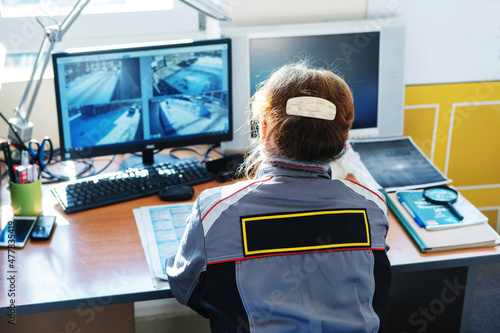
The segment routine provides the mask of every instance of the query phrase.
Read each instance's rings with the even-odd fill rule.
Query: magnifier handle
[[[461,222],[464,218],[463,215],[461,215],[458,211],[453,205],[452,203],[448,202],[447,205],[448,208],[454,216],[458,218]]]

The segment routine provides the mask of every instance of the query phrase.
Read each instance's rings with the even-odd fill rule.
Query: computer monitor
[[[248,128],[236,134],[233,141],[225,144],[225,149],[236,150],[251,143],[248,125],[248,113],[241,112],[248,109],[249,98],[255,91],[257,85],[284,64],[307,60],[311,65],[331,70],[345,79],[353,92],[354,98],[355,118],[350,135],[350,139],[399,136],[403,135],[404,81],[404,59],[405,33],[404,22],[398,18],[384,20],[366,20],[251,27],[228,27],[223,30],[223,35],[232,39],[233,51],[233,82],[236,89],[233,98],[235,114],[235,128]]]
[[[118,154],[142,152],[142,156],[133,156],[122,163],[122,168],[162,162],[168,156],[152,152],[167,148],[201,144],[219,144],[232,139],[233,132],[232,115],[231,50],[231,40],[221,39],[159,45],[95,50],[90,51],[57,53],[53,54],[53,61],[61,154],[63,160]]]

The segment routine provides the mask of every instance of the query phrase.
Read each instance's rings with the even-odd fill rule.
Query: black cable
[[[99,174],[105,170],[114,162],[116,155],[113,155],[106,165],[101,168],[100,170],[96,170],[93,158],[90,158],[90,162],[85,159],[74,160],[75,162],[84,164],[86,166],[76,174],[75,179],[81,179],[91,177]],[[61,181],[68,181],[71,179],[64,175],[56,174],[45,168],[44,173],[44,179],[48,179],[42,183],[46,184],[53,183]],[[62,162],[62,159],[56,157],[60,155],[60,149],[55,149],[54,153],[55,159],[49,164],[52,165]]]
[[[116,156],[117,155],[113,155],[111,159],[109,160],[107,164],[98,171],[93,172],[93,173],[88,175],[82,176],[79,178],[78,179],[86,178],[89,177],[94,176],[99,174],[105,170],[113,163]],[[92,162],[92,166],[94,169],[94,166]]]
[[[212,151],[216,152],[217,153],[223,157],[227,157],[227,155],[216,149],[217,148],[213,145],[209,145],[208,149],[204,149],[203,147],[199,146],[193,146],[200,150],[202,150],[202,153],[192,148],[186,147],[182,147],[174,148],[170,150],[170,155],[176,158],[179,158],[172,152],[179,151],[189,151],[193,152],[199,156],[203,157],[202,163],[206,163],[208,160],[208,154]]]
[[[201,147],[199,146],[194,146],[203,151],[203,153],[201,153],[193,148],[185,147],[172,148],[169,153],[169,155],[173,157],[178,158],[175,154],[173,154],[174,152],[179,151],[190,151],[203,158],[204,158],[204,161],[202,162],[205,162],[206,151]]]
[[[68,181],[71,179],[70,178],[64,175],[62,175],[56,174],[46,168],[45,168],[42,174],[43,178],[47,180],[42,183],[46,184],[53,183],[61,181]],[[82,163],[86,166],[83,169],[76,174],[76,178],[78,179],[82,177],[82,175],[88,172],[93,169],[93,165],[92,162],[90,162],[83,160],[78,160],[75,162]],[[62,162],[61,160],[58,160],[51,162],[50,165],[54,165]]]
[[[215,146],[214,145],[210,145],[207,151],[206,150],[206,155],[205,159],[206,161],[208,157],[208,153],[209,155],[210,151],[213,151],[219,154],[223,157],[227,157],[227,154],[225,154],[220,151],[216,150]]]
[[[86,166],[82,170],[77,173],[76,178],[78,179],[85,178],[97,175],[107,169],[113,162],[116,156],[117,155],[113,155],[106,165],[97,171],[90,171],[95,169],[92,158],[90,162],[83,159],[74,161],[82,163]],[[42,182],[45,184],[53,183],[61,181],[67,181],[71,179],[64,175],[56,174],[45,168],[42,173],[42,178],[46,180]],[[14,145],[17,149],[22,150],[29,150],[19,136],[16,129],[12,125],[5,117],[1,111],[0,113],[0,117],[5,121],[16,137],[18,141],[17,144],[11,140],[10,143]],[[47,166],[56,164],[62,162],[62,159],[56,157],[60,155],[60,148],[54,149],[53,158],[52,162]],[[7,170],[0,175],[1,179],[8,175],[8,171]],[[0,162],[6,164],[4,160],[0,160]],[[88,173],[87,176],[83,174]],[[6,138],[5,140],[9,142]]]
[[[49,170],[48,169],[49,166],[54,165],[61,162],[62,160],[57,156],[60,156],[60,149],[56,148],[53,152],[53,158],[52,160],[43,171],[41,175],[45,180],[43,184],[55,183],[56,182],[69,180],[69,177],[62,175],[55,174]],[[88,165],[85,169],[84,170],[88,169]]]

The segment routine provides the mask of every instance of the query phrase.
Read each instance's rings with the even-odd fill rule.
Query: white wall
[[[63,40],[55,44],[55,51],[61,51],[71,48],[106,45],[110,45],[182,39],[206,39],[210,31],[198,31],[198,13],[190,7],[177,1],[172,12],[141,12],[134,14],[128,13],[122,16],[112,14],[100,15],[90,14],[79,17],[64,36]],[[30,119],[34,124],[34,130],[33,137],[40,140],[47,135],[51,137],[55,147],[59,147],[58,128],[52,67],[48,66],[45,77],[35,101]],[[0,22],[0,43],[4,44],[8,52],[37,52],[43,37],[43,29],[39,27],[34,18],[29,19],[17,20],[2,18]],[[4,82],[0,90],[0,110],[7,119],[13,117],[13,112],[20,102],[29,78],[30,70],[23,75],[10,78],[10,82]],[[0,121],[0,136],[7,137],[8,128],[4,121]],[[58,18],[60,23],[64,18]],[[212,21],[208,26],[212,26]]]
[[[405,18],[407,22],[405,72],[407,85],[423,84],[468,82],[500,80],[500,2],[492,0],[441,0],[437,1],[429,0],[378,0],[369,2],[367,13],[368,17],[387,17],[388,13]]]
[[[297,2],[286,0],[226,0],[228,12],[233,20],[228,26],[268,25],[326,21],[327,20],[348,20],[370,18],[378,18],[385,21],[393,17],[402,17],[407,21],[406,44],[406,85],[437,83],[483,81],[500,80],[500,1],[494,0],[360,0],[349,1],[335,0],[312,0]]]
[[[438,1],[426,0],[355,0],[351,1],[335,0],[313,0],[297,2],[291,2],[287,0],[226,0],[228,13],[232,16],[231,26],[282,24],[331,20],[348,20],[378,17],[382,21],[394,16],[404,17],[407,21],[406,62],[406,85],[419,84],[500,80],[500,1],[488,0],[442,0]],[[132,22],[123,22],[127,32],[126,37],[112,37],[120,30],[115,27],[106,33],[113,41],[122,43],[127,41],[136,42],[163,37],[167,39],[182,38],[200,38],[200,33],[194,30],[186,31],[178,31],[178,17],[188,17],[192,20],[194,11],[176,3],[175,20],[170,21],[151,17],[152,26],[161,25],[162,33],[141,34],[136,32],[137,26]],[[48,134],[57,142],[57,124],[52,80],[46,80],[35,104],[32,119],[35,124],[35,137],[40,138]],[[26,82],[4,83],[0,92],[0,111],[10,118],[14,109],[19,104]],[[84,32],[88,29],[90,36],[96,36],[106,30],[105,22],[97,21],[93,24],[90,16],[81,22],[79,28],[73,31],[74,36],[85,39]],[[6,136],[7,130],[6,125],[0,122],[0,135]],[[70,40],[66,43],[71,44],[71,31],[66,35]],[[169,28],[178,32],[168,34]],[[0,29],[0,35],[4,34],[5,30]]]
[[[34,130],[33,137],[39,140],[48,135],[52,140],[55,147],[59,147],[56,107],[53,79],[45,79],[42,84],[35,103],[33,109],[32,115],[30,119],[34,124]],[[19,104],[26,85],[25,81],[18,82],[4,83],[0,92],[0,110],[7,119],[13,117],[13,112],[15,108]],[[4,121],[0,121],[0,136],[7,138],[8,128]]]
[[[309,0],[305,1],[275,0],[225,0],[227,11],[232,20],[227,26],[241,26],[262,25],[287,24],[327,21],[365,19],[368,0]]]

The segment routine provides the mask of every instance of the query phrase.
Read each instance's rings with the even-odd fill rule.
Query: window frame
[[[130,12],[95,14],[82,14],[77,18],[64,35],[61,41],[56,43],[53,52],[60,52],[68,49],[154,42],[191,39],[195,40],[207,39],[207,32],[199,29],[199,13],[186,5],[174,2],[173,10],[167,10]],[[44,37],[43,27],[37,22],[35,17],[7,17],[0,19],[0,31],[7,32],[0,34],[0,43],[7,49],[7,55],[15,53],[38,53]],[[0,78],[4,82],[21,81],[29,79],[28,71],[18,71],[22,76]],[[54,17],[60,24],[66,16],[56,16]],[[48,67],[44,77],[52,77],[51,71]],[[50,20],[45,20],[44,24],[50,24]]]
[[[100,14],[81,14],[70,27],[60,42],[56,43],[56,52],[68,48],[143,42],[188,38],[197,39],[205,33],[198,30],[199,24],[198,15],[196,11],[185,6],[175,6],[173,10],[149,11]],[[0,31],[7,32],[0,35],[0,43],[6,47],[8,53],[21,53],[38,52],[43,38],[43,29],[36,21],[36,17],[24,17],[20,18],[0,18]],[[64,16],[56,16],[55,19],[60,23],[64,20]]]
[[[31,3],[19,4],[19,0],[0,0],[0,6],[5,9],[1,12],[0,10],[0,17],[18,17],[41,16],[39,15],[49,16],[66,15],[76,5],[79,0],[67,0],[60,4],[61,0],[35,0],[39,3]],[[162,3],[164,9],[171,9],[175,0],[114,0],[119,3],[109,3],[109,0],[91,0],[85,7],[85,13],[101,13],[103,14],[116,12],[119,6],[121,11],[126,12],[150,11],[157,10],[156,4]],[[18,2],[14,6],[5,4],[5,2]],[[25,15],[26,11],[31,15]]]

